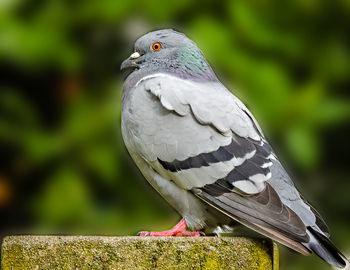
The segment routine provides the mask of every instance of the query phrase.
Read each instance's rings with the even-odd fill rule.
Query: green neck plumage
[[[190,46],[185,47],[181,48],[176,57],[177,67],[177,73],[180,77],[188,79],[201,80],[213,81],[217,79],[214,73],[201,52],[197,49]]]

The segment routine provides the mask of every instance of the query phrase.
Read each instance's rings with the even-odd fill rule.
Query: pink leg
[[[137,234],[140,236],[200,236],[204,234],[202,232],[194,231],[196,232],[187,231],[187,225],[185,219],[180,219],[182,220],[171,229],[166,231],[154,232],[142,231]]]

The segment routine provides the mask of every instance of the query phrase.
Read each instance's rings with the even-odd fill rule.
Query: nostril
[[[136,59],[140,57],[141,56],[139,52],[135,52],[130,55],[130,59]]]

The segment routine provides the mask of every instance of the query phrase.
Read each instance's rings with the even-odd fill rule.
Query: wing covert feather
[[[198,122],[205,125],[211,125],[223,134],[228,136],[233,132],[239,136],[259,141],[262,135],[257,123],[254,118],[240,101],[222,85],[218,82],[206,83],[200,83],[183,80],[172,76],[157,74],[150,78],[145,78],[145,89],[158,97],[162,105],[168,110],[173,111],[182,116],[192,113]]]

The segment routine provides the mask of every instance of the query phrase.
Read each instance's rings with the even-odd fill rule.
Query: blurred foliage
[[[131,53],[134,39],[151,30],[170,27],[184,32],[198,44],[215,70],[231,90],[247,104],[261,124],[267,136],[288,169],[299,172],[293,177],[300,185],[323,212],[340,247],[350,252],[349,214],[350,210],[348,191],[350,187],[348,166],[350,105],[348,97],[350,84],[350,49],[349,44],[350,2],[346,0],[332,1],[285,1],[269,0],[199,1],[171,0],[166,3],[155,0],[145,1],[113,0],[87,1],[49,0],[2,0],[0,4],[0,147],[1,151],[0,180],[0,234],[24,233],[133,234],[142,229],[165,229],[177,222],[178,216],[143,180],[127,154],[120,133],[120,105],[122,82],[118,72],[121,61]],[[308,269],[312,266],[327,269],[327,265],[316,258],[308,258],[284,251],[283,269]]]

